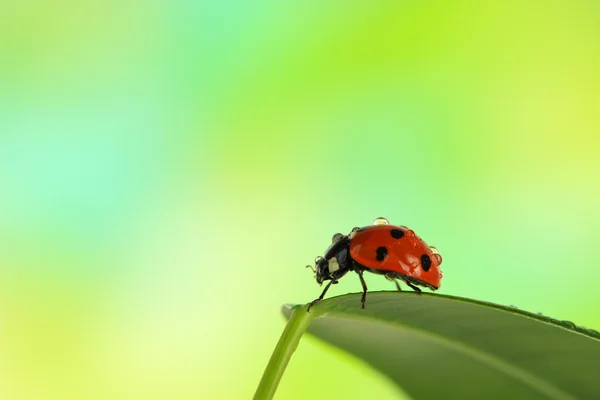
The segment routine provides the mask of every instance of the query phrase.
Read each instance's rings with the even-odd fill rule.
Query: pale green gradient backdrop
[[[511,305],[600,329],[600,303],[598,250],[600,214],[600,7],[596,1],[420,2],[265,1],[181,2],[104,1],[100,2],[0,2],[0,398],[13,400],[46,399],[250,399],[284,324],[278,305],[313,300],[321,290],[304,267],[325,249],[333,233],[368,224],[378,215],[412,228],[444,255],[444,280],[440,292]],[[358,361],[306,337],[294,357],[278,391],[278,399],[392,399],[402,395],[383,378]],[[330,295],[359,291],[359,280],[347,277]],[[390,283],[373,275],[366,278],[371,290],[394,289]]]

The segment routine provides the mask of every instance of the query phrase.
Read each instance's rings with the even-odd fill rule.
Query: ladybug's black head
[[[317,257],[317,259],[315,259],[315,265],[316,277],[317,283],[321,284],[326,280],[331,279],[329,270],[328,265],[328,261],[324,259],[326,258],[321,257]]]
[[[348,271],[350,267],[350,258],[348,253],[350,240],[348,236],[337,234],[333,237],[331,246],[326,251],[323,257],[317,257],[315,260],[315,270],[317,283],[321,284],[326,280],[331,280],[336,281]]]

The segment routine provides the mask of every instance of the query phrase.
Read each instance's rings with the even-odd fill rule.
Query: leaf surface
[[[352,294],[326,299],[310,309],[315,318],[308,328],[307,332],[360,358],[387,376],[415,399],[454,398],[471,399],[600,399],[600,334],[565,321],[561,321],[509,307],[457,297],[425,293],[421,296],[408,292],[368,292],[366,310],[360,308],[360,294]],[[282,311],[289,318],[293,310],[301,306],[284,305]],[[331,371],[323,371],[323,379],[338,379],[331,376]]]

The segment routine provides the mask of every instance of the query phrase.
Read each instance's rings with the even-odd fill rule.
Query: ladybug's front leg
[[[323,299],[326,293],[332,284],[337,284],[338,282],[334,280],[331,280],[326,286],[321,295],[316,299],[312,301],[309,305],[307,309],[307,312],[310,312],[310,308],[315,304]]]
[[[356,271],[359,276],[363,290],[362,298],[361,299],[362,309],[365,309],[366,296],[367,290],[367,286],[365,281],[363,277],[363,271],[358,269]]]

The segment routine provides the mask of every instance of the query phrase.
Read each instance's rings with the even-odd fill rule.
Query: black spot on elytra
[[[431,261],[430,257],[426,254],[423,254],[421,257],[421,264],[424,271],[428,271],[430,269],[431,265]]]
[[[384,261],[388,253],[387,248],[382,246],[376,249],[376,253],[377,253],[376,257],[377,261]]]
[[[390,232],[391,236],[395,239],[399,239],[403,237],[404,233],[402,230],[398,229],[392,229]]]

